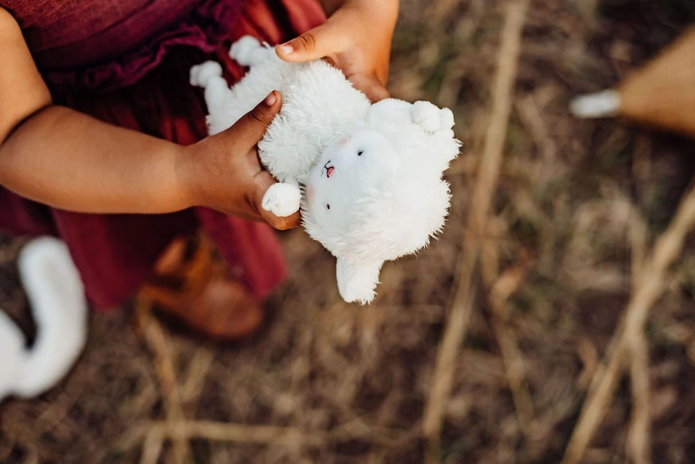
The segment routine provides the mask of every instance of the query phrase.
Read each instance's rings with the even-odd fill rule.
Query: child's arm
[[[385,86],[388,76],[391,41],[398,13],[398,0],[321,0],[327,13],[331,16],[325,23],[278,47],[276,52],[283,60],[295,62],[309,61],[321,58],[326,58],[340,68],[354,85],[373,101],[378,101],[389,96]]]
[[[189,147],[184,147],[133,131],[112,126],[70,109],[52,105],[50,94],[35,65],[17,23],[7,11],[0,9],[0,184],[24,197],[59,208],[81,212],[104,213],[162,213],[180,210],[195,205],[211,207],[234,215],[264,219],[280,229],[298,225],[298,216],[280,219],[262,210],[260,206],[263,194],[274,181],[268,173],[262,170],[254,148],[280,106],[280,96],[274,92],[275,101],[269,106],[262,104],[227,131]]]

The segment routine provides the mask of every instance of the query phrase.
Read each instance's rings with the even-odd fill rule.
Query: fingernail
[[[275,94],[275,92],[270,92],[272,93],[268,95],[264,101],[265,104],[270,107],[274,105],[277,100],[277,98]]]
[[[287,43],[286,43],[279,46],[280,50],[286,55],[287,55],[291,54],[294,50],[293,46],[291,44]]]

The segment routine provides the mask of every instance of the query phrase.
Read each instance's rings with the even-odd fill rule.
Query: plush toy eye
[[[330,209],[330,204],[326,204],[326,207],[329,211]]]
[[[359,152],[358,150],[357,156],[362,156],[363,152],[361,149]]]

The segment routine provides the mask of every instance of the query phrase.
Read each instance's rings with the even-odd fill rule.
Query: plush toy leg
[[[287,217],[299,211],[301,200],[301,192],[298,183],[294,181],[289,180],[272,185],[266,192],[262,201],[262,206],[265,210],[270,212],[279,217]]]
[[[338,286],[341,297],[348,303],[357,302],[364,304],[370,303],[374,299],[375,293],[375,288],[378,283],[379,273],[384,262],[380,261],[357,263],[352,263],[338,257],[336,271]]]
[[[227,100],[231,95],[231,91],[226,81],[222,76],[222,68],[219,63],[212,61],[208,61],[198,65],[193,66],[190,71],[190,84],[196,86],[204,88],[204,97],[210,114],[220,114],[224,112],[227,107]]]
[[[254,66],[266,60],[275,53],[274,49],[263,45],[254,37],[247,35],[242,37],[234,43],[231,46],[229,54],[231,58],[237,61],[240,65],[250,67]]]
[[[423,101],[418,101],[413,104],[412,114],[413,122],[421,126],[426,132],[434,132],[442,130],[450,130],[454,125],[454,117],[452,111],[447,108],[439,109],[438,107],[431,103]]]

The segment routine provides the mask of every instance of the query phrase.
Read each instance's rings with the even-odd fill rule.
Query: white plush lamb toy
[[[37,336],[32,348],[27,348],[25,339],[21,331],[5,313],[0,312],[0,401],[12,394],[26,398],[39,395],[53,386],[68,372],[81,352],[86,339],[87,304],[82,283],[65,244],[53,238],[40,238],[28,244],[22,251],[19,258],[20,276],[31,304],[37,328]]]
[[[191,69],[191,84],[203,87],[209,114],[207,118],[209,133],[213,135],[230,127],[275,89],[283,95],[283,106],[258,146],[261,162],[279,182],[271,187],[264,196],[262,207],[280,217],[290,216],[301,208],[304,227],[311,237],[327,248],[337,259],[337,278],[340,294],[348,302],[368,303],[373,299],[382,263],[417,251],[427,245],[429,241],[444,225],[450,200],[449,187],[442,177],[450,162],[458,155],[460,143],[453,135],[453,112],[422,101],[413,104],[395,99],[387,99],[372,105],[363,93],[355,89],[340,71],[321,60],[303,64],[287,63],[278,58],[274,49],[246,35],[231,46],[230,56],[243,66],[251,67],[246,76],[230,89],[217,62],[206,62]]]

